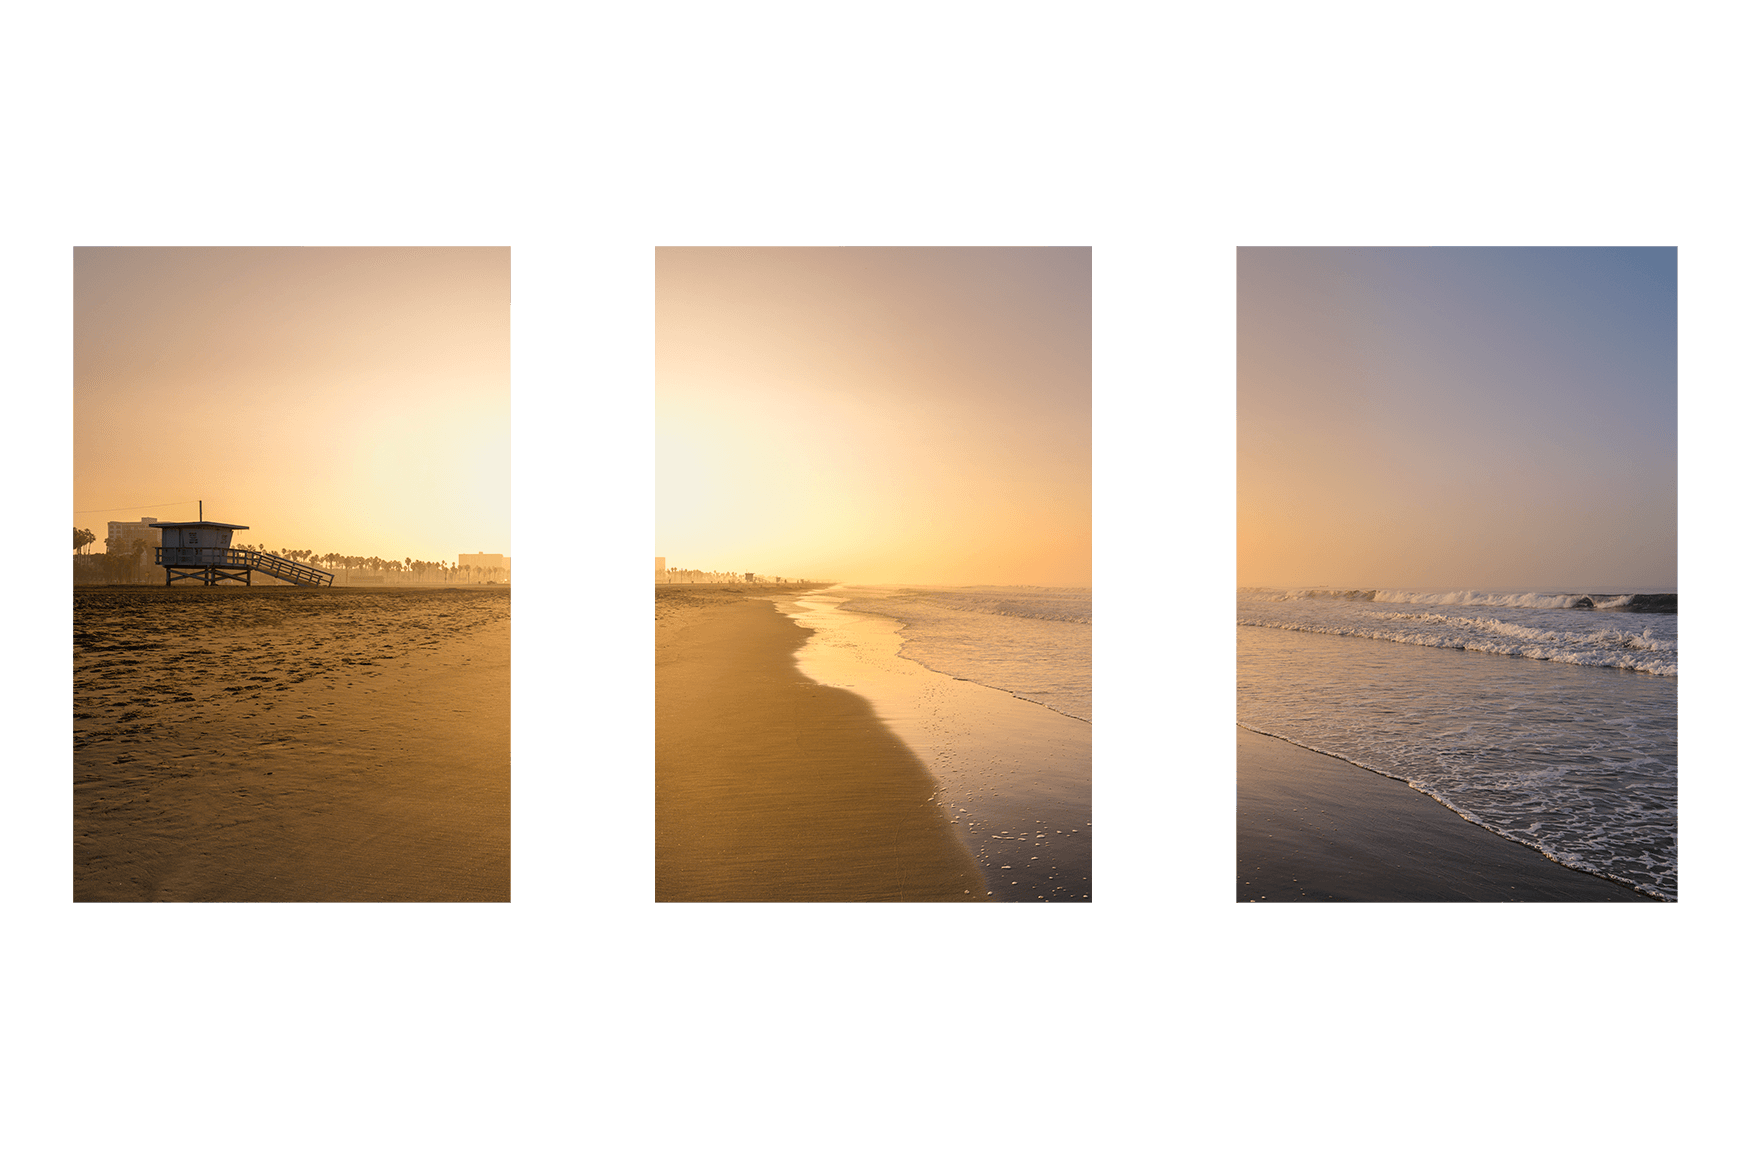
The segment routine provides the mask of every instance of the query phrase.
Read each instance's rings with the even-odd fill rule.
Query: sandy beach
[[[1491,833],[1403,783],[1279,739],[1240,728],[1238,732],[1238,901],[1474,901],[1653,902],[1650,898],[1611,881],[1562,866],[1531,849]]]
[[[860,695],[815,683],[796,670],[793,655],[809,634],[776,610],[771,600],[803,588],[719,586],[658,586],[656,590],[656,900],[661,901],[985,901],[985,884],[976,864],[935,802],[932,775]]]
[[[75,591],[74,892],[75,901],[509,901],[510,892],[510,598],[508,588],[391,589],[203,588],[86,588]]]

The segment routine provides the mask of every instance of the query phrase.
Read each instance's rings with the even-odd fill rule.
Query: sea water
[[[844,588],[844,610],[885,616],[899,621],[904,644],[900,654],[936,672],[998,689],[1084,721],[1092,721],[1092,592],[1085,588],[1009,587],[919,588]]]
[[[909,746],[936,778],[935,800],[984,872],[988,897],[998,901],[1086,901],[1091,899],[1091,592],[1086,589],[1005,588],[912,588],[839,586],[801,596],[779,607],[814,634],[797,654],[798,668],[817,683],[846,687],[869,700],[876,714]]]
[[[1242,588],[1238,597],[1238,720],[1242,726],[1335,756],[1411,785],[1485,828],[1536,849],[1556,861],[1671,901],[1677,897],[1677,620],[1674,597],[1523,592],[1293,591]]]

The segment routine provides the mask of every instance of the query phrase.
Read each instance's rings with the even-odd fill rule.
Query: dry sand
[[[413,589],[137,587],[75,591],[74,897],[76,901],[508,901],[510,893],[510,600],[508,587]]]
[[[936,790],[930,773],[861,696],[810,681],[795,667],[793,655],[809,634],[777,611],[769,597],[792,594],[799,588],[664,586],[656,588],[656,900],[662,901],[985,901],[985,886],[977,865],[931,797]]]
[[[1238,729],[1238,901],[1566,901],[1575,902],[1654,901],[1621,885],[1557,864],[1529,848],[1489,832],[1404,783],[1267,735]]]

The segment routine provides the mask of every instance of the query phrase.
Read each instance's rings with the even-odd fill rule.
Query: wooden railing
[[[255,570],[300,586],[331,586],[333,578],[331,573],[266,552],[232,548],[161,546],[156,549],[155,561],[159,566],[188,568],[209,567],[245,568]]]
[[[333,578],[332,574],[307,565],[265,552],[245,552],[256,556],[258,561],[253,565],[253,569],[260,570],[267,574],[301,586],[331,586]]]
[[[162,546],[155,549],[155,560],[158,565],[170,567],[201,567],[205,566],[234,567],[251,566],[247,557],[255,553],[229,548]]]

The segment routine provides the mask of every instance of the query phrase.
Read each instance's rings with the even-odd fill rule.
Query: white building
[[[511,561],[509,557],[499,554],[477,553],[459,553],[457,557],[458,567],[471,573],[472,577],[485,581],[489,580],[508,581],[510,576]]]
[[[129,553],[135,540],[143,541],[148,549],[140,554],[142,563],[150,563],[148,556],[153,548],[160,546],[160,532],[151,525],[159,521],[153,517],[142,517],[137,523],[112,521],[108,523],[108,531],[106,539],[106,551],[111,554]]]

